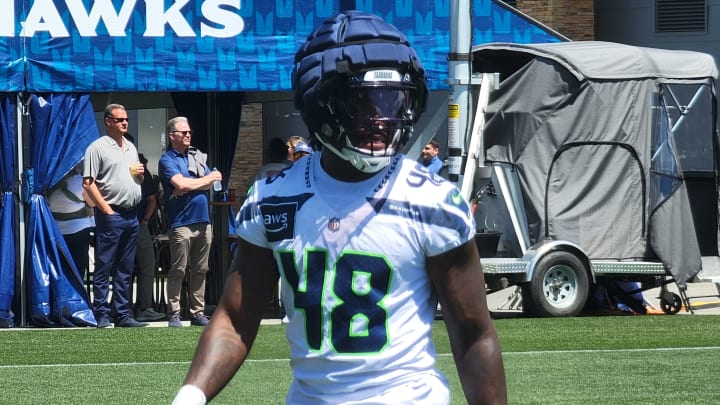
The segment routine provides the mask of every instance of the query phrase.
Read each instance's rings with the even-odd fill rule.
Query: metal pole
[[[448,56],[448,82],[452,90],[449,97],[448,112],[448,160],[449,172],[448,179],[457,185],[462,180],[460,175],[463,158],[465,154],[465,140],[468,124],[468,112],[471,108],[470,89],[471,76],[470,71],[472,33],[471,29],[471,9],[469,0],[451,0],[450,5],[450,50]]]
[[[25,262],[26,241],[25,232],[26,227],[25,218],[25,206],[23,200],[23,188],[27,186],[23,183],[18,189],[18,212],[19,223],[18,230],[18,242],[19,252],[16,260],[20,265],[18,270],[20,291],[18,293],[20,305],[20,326],[27,326],[28,322],[27,305],[27,282],[25,276],[26,263]],[[17,161],[16,164],[16,179],[22,179],[22,174],[24,166],[24,138],[23,117],[25,113],[26,105],[22,94],[18,93],[17,97],[16,112]]]
[[[229,227],[228,223],[229,207],[226,202],[218,201],[218,193],[209,190],[211,205],[212,230],[213,238],[211,252],[214,256],[215,267],[213,277],[214,283],[206,283],[207,288],[212,289],[205,294],[210,298],[208,303],[218,304],[229,270],[229,250],[227,240]],[[206,126],[208,145],[208,156],[215,166],[219,162],[221,146],[220,139],[223,135],[219,133],[219,117],[217,92],[208,92],[206,96],[206,111],[207,121]],[[226,178],[229,173],[223,173]]]
[[[481,76],[481,86],[477,100],[472,129],[468,134],[469,138],[466,156],[467,156],[463,177],[464,181],[459,186],[461,193],[466,199],[470,200],[475,176],[478,171],[477,169],[485,165],[483,130],[485,123],[485,109],[488,103],[490,93],[493,85],[499,81],[496,74],[484,73]],[[478,173],[484,177],[489,177],[490,172],[486,171]]]

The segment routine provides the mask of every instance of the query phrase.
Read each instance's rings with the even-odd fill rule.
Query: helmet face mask
[[[321,97],[328,119],[332,124],[325,126],[317,135],[321,142],[360,171],[372,173],[382,169],[407,141],[412,131],[412,126],[418,117],[417,98],[417,91],[409,75],[401,75],[398,71],[390,69],[374,69],[354,76],[337,78],[324,86],[326,97]]]

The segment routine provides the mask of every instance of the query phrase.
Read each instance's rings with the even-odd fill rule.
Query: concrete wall
[[[235,149],[235,153],[228,188],[235,188],[236,200],[235,208],[238,208],[241,204],[249,186],[250,180],[256,171],[263,163],[263,156],[264,152],[263,141],[263,131],[262,127],[263,119],[263,103],[249,103],[243,105],[240,126],[240,130]]]

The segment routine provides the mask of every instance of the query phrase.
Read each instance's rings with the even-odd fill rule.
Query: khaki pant
[[[171,260],[171,265],[168,273],[167,288],[169,308],[168,315],[180,314],[180,297],[183,281],[187,277],[187,286],[189,298],[188,303],[190,315],[194,317],[204,311],[204,303],[206,274],[209,268],[208,260],[212,241],[212,229],[209,223],[200,223],[171,229],[168,234]]]

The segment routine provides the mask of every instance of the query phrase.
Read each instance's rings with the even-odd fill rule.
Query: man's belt
[[[118,205],[112,204],[110,204],[110,206],[115,212],[123,214],[128,214],[132,213],[137,214],[137,208],[135,207],[131,207],[129,208]]]
[[[85,207],[84,207],[76,211],[67,213],[56,212],[52,212],[53,217],[58,221],[64,221],[83,218],[88,217],[88,213]]]

